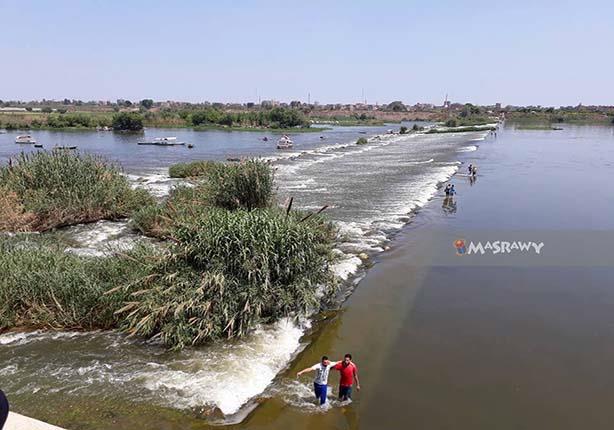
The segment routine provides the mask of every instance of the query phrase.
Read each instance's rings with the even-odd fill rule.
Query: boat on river
[[[15,142],[17,144],[35,144],[36,142],[36,140],[30,135],[20,135],[16,137]]]
[[[289,149],[293,147],[293,142],[287,135],[283,135],[278,141],[277,144],[277,148],[280,149]]]
[[[148,140],[137,142],[138,145],[146,145],[167,146],[179,146],[186,145],[186,142],[182,142],[178,141],[176,137],[159,137],[152,140]]]

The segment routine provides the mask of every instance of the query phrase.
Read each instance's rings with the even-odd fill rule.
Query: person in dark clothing
[[[7,399],[3,391],[1,389],[0,392],[0,430],[2,430],[7,419],[9,411],[9,404]]]

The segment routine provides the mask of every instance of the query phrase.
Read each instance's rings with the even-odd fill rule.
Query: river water
[[[150,428],[179,428],[186,425],[201,426],[206,422],[240,421],[257,403],[276,397],[280,390],[294,393],[287,401],[309,410],[309,387],[303,384],[289,384],[278,376],[326,324],[320,322],[314,332],[309,320],[287,321],[257,329],[248,339],[177,352],[168,352],[159,347],[112,333],[12,333],[0,335],[0,386],[10,397],[17,411],[69,427],[93,428],[131,428],[146,421]],[[486,132],[424,135],[385,135],[386,127],[339,127],[317,133],[293,134],[294,148],[288,151],[275,150],[277,136],[258,132],[235,132],[150,129],[145,131],[145,137],[172,136],[194,144],[194,148],[142,146],[135,145],[142,136],[109,133],[37,131],[31,134],[47,148],[77,145],[80,151],[101,155],[118,163],[135,184],[163,197],[177,181],[168,179],[167,169],[170,164],[198,159],[223,160],[230,157],[263,157],[274,162],[279,198],[294,197],[294,206],[312,211],[328,205],[327,213],[340,227],[339,263],[335,269],[347,283],[348,294],[372,263],[363,263],[365,253],[373,259],[386,248],[389,241],[437,192],[440,183],[450,178],[457,170],[463,158],[491,139]],[[69,239],[71,252],[103,256],[107,248],[129,247],[138,238],[125,223],[102,222],[68,229],[60,233]],[[6,160],[20,150],[36,150],[29,146],[19,148],[13,143],[16,133],[0,134],[0,159]],[[359,146],[354,143],[361,136],[370,138],[368,144]]]

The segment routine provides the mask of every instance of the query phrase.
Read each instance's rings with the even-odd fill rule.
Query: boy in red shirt
[[[357,366],[352,361],[352,354],[345,354],[343,361],[336,364],[333,368],[340,372],[339,400],[346,401],[351,400],[352,388],[353,383],[355,379],[357,391],[360,391],[360,385]]]

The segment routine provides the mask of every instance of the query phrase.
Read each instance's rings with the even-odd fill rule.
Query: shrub
[[[457,125],[457,120],[453,118],[450,118],[452,119],[448,119],[445,123],[445,126],[448,127],[456,127]]]
[[[0,226],[5,231],[17,231],[23,229],[41,231],[56,227],[105,219],[119,219],[127,216],[138,207],[154,200],[143,190],[133,190],[128,181],[117,168],[100,158],[62,151],[40,152],[21,154],[12,166],[4,166],[0,168],[0,182],[6,191],[10,193],[24,212],[14,218],[14,223],[5,222]],[[26,224],[18,220],[29,219]]]
[[[333,227],[318,215],[303,221],[304,215],[297,213],[286,214],[282,210],[270,209],[228,211],[216,207],[179,222],[173,229],[174,245],[166,256],[161,258],[150,274],[131,286],[136,291],[122,310],[126,320],[125,329],[132,334],[159,338],[167,345],[178,348],[218,339],[244,336],[256,323],[273,321],[296,312],[303,312],[318,305],[318,286],[322,284],[333,286],[333,276],[328,264],[332,259],[332,246],[335,236]]]
[[[408,128],[405,126],[401,126],[400,129],[400,134],[406,134],[408,132]]]
[[[139,131],[143,129],[143,117],[139,113],[133,112],[121,112],[113,115],[112,126],[114,130],[119,131]]]
[[[47,121],[47,126],[54,128],[74,128],[81,127],[88,128],[94,125],[93,117],[92,119],[91,115],[80,113],[69,113],[65,114],[52,114],[48,116]]]
[[[368,143],[368,140],[366,138],[362,137],[360,137],[356,142],[357,145],[364,145]]]

